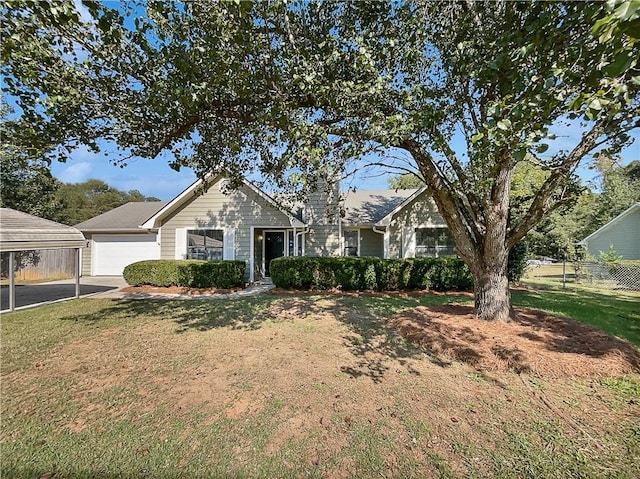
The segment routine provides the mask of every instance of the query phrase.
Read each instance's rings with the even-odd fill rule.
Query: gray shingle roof
[[[0,251],[20,251],[38,249],[56,249],[85,247],[86,243],[85,237],[78,229],[8,208],[0,208]]]
[[[345,215],[343,219],[344,223],[348,225],[374,225],[383,218],[395,208],[417,191],[416,189],[398,190],[359,190],[355,192],[349,192],[345,193],[344,207],[345,211]]]
[[[168,203],[166,202],[130,202],[78,224],[75,227],[82,231],[92,232],[101,231],[105,232],[110,231],[128,231],[145,232],[138,227]]]

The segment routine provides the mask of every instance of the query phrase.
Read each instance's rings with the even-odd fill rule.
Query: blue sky
[[[65,163],[52,163],[52,174],[63,182],[78,183],[93,178],[101,179],[110,185],[124,191],[137,190],[147,196],[154,196],[162,200],[170,200],[191,184],[196,178],[192,170],[185,168],[178,172],[169,168],[167,160],[163,158],[149,159],[138,158],[129,161],[127,166],[121,167],[108,163],[103,155],[97,155],[83,148],[74,152],[72,159]],[[350,184],[358,189],[370,190],[387,188],[387,176],[380,169],[360,172]],[[577,143],[581,133],[580,126],[564,128],[557,132],[558,138],[548,154],[559,148],[569,148]],[[640,133],[635,129],[633,144],[622,152],[622,163],[627,164],[634,160],[640,159]],[[586,183],[593,178],[594,172],[585,164],[577,171]]]
[[[54,176],[64,182],[77,183],[93,178],[101,179],[110,185],[124,191],[137,190],[147,196],[154,196],[163,200],[170,200],[195,181],[196,177],[192,169],[184,168],[179,172],[169,168],[167,158],[146,159],[140,158],[129,160],[126,166],[120,167],[108,162],[103,154],[94,154],[83,147],[74,152],[71,159],[65,163],[53,163],[51,168]],[[558,136],[545,155],[551,155],[560,150],[573,148],[577,143],[582,133],[579,123],[575,122],[569,125],[550,129]],[[387,188],[388,175],[378,169],[369,169],[356,174],[344,187],[352,187],[369,190]],[[640,130],[636,129],[632,133],[636,140],[621,153],[622,163],[627,164],[634,160],[640,159]],[[586,160],[577,171],[586,183],[593,178],[594,172],[587,168]],[[78,0],[73,0],[84,21],[91,22],[91,16]],[[456,138],[452,145],[454,149],[462,151],[461,138]]]

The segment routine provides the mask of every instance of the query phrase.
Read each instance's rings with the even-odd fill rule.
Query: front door
[[[277,232],[265,232],[264,239],[265,251],[264,255],[265,267],[265,275],[270,276],[269,266],[271,261],[276,258],[284,256],[285,252],[285,231],[279,231]]]

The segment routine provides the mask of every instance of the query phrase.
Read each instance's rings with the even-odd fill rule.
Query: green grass
[[[385,320],[400,310],[422,305],[472,302],[468,295],[313,295],[267,296],[224,301],[75,300],[4,315],[0,323],[2,428],[0,432],[1,477],[31,478],[55,472],[55,479],[67,478],[290,477],[503,477],[508,478],[633,477],[640,460],[640,428],[637,421],[638,377],[606,378],[597,383],[530,378],[526,388],[518,376],[507,374],[490,379],[461,364],[434,365],[422,349],[415,347],[384,326]],[[596,325],[627,339],[638,341],[638,314],[633,299],[600,294],[546,290],[514,294],[514,303],[539,308]],[[581,404],[570,413],[581,421],[584,434],[554,416],[546,406],[531,395],[532,388],[560,408],[565,404]],[[206,386],[203,402],[181,403],[185,395],[172,392],[187,383],[198,389],[198,376]],[[251,407],[230,415],[231,408],[243,398],[251,400]],[[335,361],[335,368],[322,369],[321,361]],[[275,379],[290,377],[284,386]]]
[[[512,303],[516,306],[524,306],[549,312],[563,317],[572,318],[584,323],[592,325],[610,334],[626,339],[636,345],[640,347],[640,293],[602,290],[594,290],[578,285],[573,285],[565,289],[556,283],[542,282],[531,279],[524,279],[523,284],[536,289],[524,292],[520,291],[512,293]]]

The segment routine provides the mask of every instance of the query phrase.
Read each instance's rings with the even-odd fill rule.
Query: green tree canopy
[[[373,153],[383,154],[393,148],[406,154],[423,177],[454,238],[457,251],[473,271],[477,316],[489,319],[506,319],[510,310],[506,273],[507,251],[571,194],[572,173],[580,162],[602,144],[613,152],[628,143],[630,129],[638,125],[639,84],[637,45],[639,34],[638,2],[581,3],[537,2],[306,2],[302,1],[240,2],[132,2],[123,7],[81,0],[93,20],[84,23],[70,0],[50,3],[9,0],[2,6],[3,22],[2,68],[9,94],[16,98],[23,113],[16,121],[12,141],[45,149],[59,159],[81,143],[98,151],[106,140],[118,146],[124,162],[129,155],[167,158],[173,167],[192,166],[200,176],[210,172],[228,174],[238,185],[240,177],[254,171],[295,194],[307,191],[332,172],[343,171],[350,162]],[[516,164],[527,161],[541,165],[549,174],[520,217],[509,222],[511,178]],[[567,122],[582,124],[583,134],[574,144],[560,150],[554,147],[552,130]]]
[[[55,199],[55,194],[58,187],[57,181],[51,175],[48,163],[46,161],[30,158],[22,152],[9,146],[3,145],[0,151],[0,206],[10,208],[47,219],[55,219],[61,206]]]
[[[125,192],[110,186],[100,179],[90,179],[85,182],[72,184],[68,183],[60,183],[56,193],[56,202],[62,206],[55,219],[63,224],[75,225],[117,207],[132,201],[160,201],[154,197],[146,197],[136,190]]]
[[[414,174],[406,173],[405,174],[395,175],[388,178],[388,185],[390,189],[415,189],[424,186],[424,181]]]

